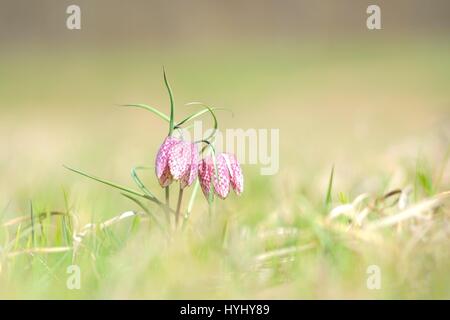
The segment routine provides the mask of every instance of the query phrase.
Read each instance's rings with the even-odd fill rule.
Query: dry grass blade
[[[336,207],[329,213],[328,218],[330,220],[336,219],[338,217],[342,215],[346,216],[353,219],[362,211],[361,208],[363,204],[363,202],[370,198],[370,194],[364,193],[355,198],[355,199],[352,203],[348,204],[344,204]],[[361,217],[359,217],[359,220],[361,220]]]
[[[14,257],[18,255],[25,254],[32,254],[36,253],[40,254],[45,253],[58,253],[67,252],[72,250],[72,247],[45,247],[41,248],[37,247],[38,248],[32,248],[15,251],[8,253],[7,256],[9,258]]]
[[[102,230],[115,224],[116,223],[133,216],[137,215],[138,213],[132,211],[128,211],[99,224],[99,229]],[[82,227],[80,232],[74,234],[73,238],[75,242],[81,242],[82,238],[87,235],[90,231],[95,230],[97,226],[97,224],[89,223]]]
[[[270,259],[297,253],[312,249],[316,247],[316,243],[309,243],[304,245],[287,247],[267,252],[263,254],[256,256],[256,261],[260,263]]]
[[[23,216],[17,217],[3,223],[2,225],[3,227],[7,227],[11,226],[31,220],[30,214],[25,216]],[[65,214],[67,213],[56,211],[53,211],[49,212],[45,212],[41,213],[38,215],[38,219],[41,220],[47,217],[48,216],[64,216],[69,214]]]
[[[354,239],[357,239],[361,241],[379,246],[385,246],[386,244],[382,236],[374,232],[371,232],[368,230],[356,228],[350,228],[350,225],[345,225],[337,223],[333,223],[329,221],[322,221],[318,220],[317,223],[324,228],[330,231],[349,236]]]
[[[427,199],[396,214],[378,220],[367,225],[366,229],[372,230],[390,226],[394,225],[398,223],[414,217],[419,217],[425,213],[435,209],[441,205],[450,195],[450,190],[439,194],[431,198]]]
[[[265,230],[264,230],[259,233],[258,232],[258,237],[262,239],[270,238],[275,237],[290,237],[298,236],[300,232],[301,231],[297,228],[292,228],[281,227],[273,229]]]
[[[90,232],[96,229],[98,225],[100,230],[104,230],[104,229],[113,225],[125,219],[138,215],[139,213],[131,211],[127,211],[119,215],[97,225],[98,224],[89,223],[82,227],[80,232],[73,234],[73,260],[74,260],[78,249],[84,237]]]

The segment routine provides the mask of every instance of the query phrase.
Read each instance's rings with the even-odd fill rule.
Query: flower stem
[[[180,185],[180,188],[179,193],[177,206],[176,211],[176,222],[175,224],[177,228],[178,226],[179,219],[180,213],[181,205],[183,194],[183,190]]]
[[[166,206],[165,208],[167,221],[170,228],[170,193],[169,186],[168,186],[166,187],[165,188],[165,202]]]
[[[182,225],[183,229],[186,225],[186,223],[189,218],[192,211],[196,195],[197,195],[200,185],[200,184],[198,180],[196,180],[193,191],[192,190],[191,196],[189,200],[187,210],[185,215],[184,216]]]

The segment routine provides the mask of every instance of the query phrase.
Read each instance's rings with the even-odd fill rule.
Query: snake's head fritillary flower
[[[193,143],[189,143],[190,151],[190,155],[189,164],[185,174],[181,177],[180,182],[180,184],[181,188],[186,188],[184,187],[190,186],[197,177],[198,173],[198,163],[199,159],[198,154],[198,150],[197,145]]]
[[[215,172],[213,159],[210,156],[202,160],[199,165],[198,173],[201,187],[204,194],[208,199],[212,191],[223,200],[228,196],[231,186],[239,196],[243,191],[243,175],[239,164],[235,156],[224,153],[216,155],[217,176]],[[214,190],[211,190],[211,180],[213,185]]]
[[[230,182],[233,189],[236,193],[238,195],[240,195],[244,190],[244,180],[242,171],[240,166],[235,155],[233,154],[223,154],[227,162],[230,174]]]
[[[172,147],[177,143],[178,143],[178,139],[168,136],[160,147],[157,154],[155,166],[155,172],[159,182],[162,187],[168,186],[172,182],[172,178],[168,164],[170,152]]]
[[[207,199],[209,199],[209,197],[211,190],[211,180],[214,173],[214,166],[212,158],[210,156],[201,160],[198,166],[198,174],[201,187],[204,194]]]
[[[221,199],[225,199],[228,195],[230,188],[230,173],[227,164],[226,156],[223,154],[219,154],[216,158],[217,175],[214,175],[213,183],[215,192]]]
[[[167,187],[174,180],[180,180],[181,186],[183,188],[192,184],[197,175],[197,170],[198,154],[196,146],[192,143],[168,136],[160,147],[156,159],[155,171],[159,182],[162,187]]]

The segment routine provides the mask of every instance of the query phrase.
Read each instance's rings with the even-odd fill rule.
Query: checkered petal
[[[216,157],[217,175],[214,174],[214,179],[213,181],[215,192],[220,198],[224,199],[228,196],[230,189],[230,173],[227,166],[226,157],[224,154],[220,154]]]
[[[198,174],[200,185],[202,189],[203,193],[208,200],[210,195],[211,189],[211,180],[213,175],[214,169],[214,167],[213,162],[211,157],[208,157],[201,160],[198,166]]]
[[[163,188],[168,186],[172,183],[173,179],[171,174],[170,173],[169,167],[167,166],[159,180],[159,181],[160,184]]]
[[[169,157],[172,147],[180,141],[175,138],[168,136],[160,147],[158,151],[157,156],[155,162],[155,172],[159,182],[162,187],[168,186],[172,181],[172,179],[168,165]]]
[[[169,151],[169,156],[168,163],[171,174],[174,180],[178,180],[182,178],[189,170],[189,166],[191,161],[191,147],[189,142],[184,141],[180,141],[172,146]]]
[[[196,144],[192,143],[190,143],[190,147],[191,149],[189,167],[187,171],[183,177],[181,178],[180,183],[181,188],[186,188],[184,187],[190,186],[197,177],[198,173],[199,160],[198,159],[198,149]]]
[[[244,179],[242,171],[240,166],[237,160],[235,155],[231,154],[227,154],[227,163],[229,167],[230,173],[230,179],[231,185],[237,195],[240,195],[244,190]]]

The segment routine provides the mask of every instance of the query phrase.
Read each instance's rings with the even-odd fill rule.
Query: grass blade
[[[34,215],[33,204],[31,200],[30,203],[30,211],[31,229],[31,234],[33,247],[35,247],[35,240],[34,223]]]
[[[131,171],[131,175],[136,184],[144,193],[150,197],[155,198],[156,198],[153,193],[150,192],[143,183],[137,174],[137,170],[142,169],[149,169],[146,167],[133,167]]]
[[[192,211],[195,199],[199,189],[200,183],[199,185],[199,180],[197,179],[194,185],[193,190],[190,197],[188,204],[187,213],[186,211],[185,219],[183,220],[187,220],[189,217]]]
[[[170,118],[167,115],[160,111],[155,108],[145,104],[126,104],[124,105],[120,105],[123,107],[134,107],[144,109],[149,111],[153,113],[162,119],[168,122],[170,122]]]
[[[205,107],[211,114],[213,118],[214,124],[214,128],[212,132],[208,137],[204,139],[208,141],[214,137],[217,131],[218,127],[218,122],[214,112],[212,108],[209,106],[203,103],[199,102],[192,102],[187,104],[188,106],[191,105],[199,105]]]
[[[165,230],[164,229],[161,223],[157,218],[155,214],[154,214],[138,199],[134,197],[127,194],[122,193],[122,195],[129,199],[139,206],[142,210],[152,218],[161,230]]]
[[[334,174],[334,166],[333,164],[329,180],[326,197],[325,200],[325,207],[328,209],[330,207],[332,200],[332,189]]]
[[[7,221],[2,224],[3,227],[8,227],[28,221],[31,219],[31,214],[30,216],[26,215],[27,216],[20,216]],[[33,216],[34,218],[43,219],[47,218],[47,213],[43,212],[44,213],[35,214],[33,211]],[[51,216],[64,216],[67,214],[66,213],[58,211],[50,211],[49,214]]]
[[[148,199],[148,196],[147,196],[136,191],[120,185],[114,183],[107,180],[102,179],[88,174],[79,170],[63,165],[63,167],[69,170],[86,177],[99,182],[110,186],[120,190],[123,191]]]
[[[199,111],[191,115],[175,125],[175,128],[179,127],[188,122],[195,119],[208,112],[211,112],[206,108],[204,109]],[[214,111],[215,110],[227,110],[231,112],[231,111],[225,108],[215,107],[211,107],[210,109]],[[189,105],[191,104],[186,104]]]
[[[25,254],[40,254],[57,253],[61,253],[69,251],[73,250],[72,249],[72,247],[34,247],[36,248],[24,249],[8,253],[8,258],[14,257],[18,255]]]
[[[174,101],[172,91],[167,79],[164,67],[163,69],[164,82],[168,92],[170,100],[170,109],[169,128],[169,135],[171,135],[173,131],[174,127]]]

